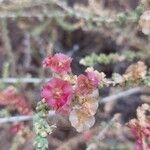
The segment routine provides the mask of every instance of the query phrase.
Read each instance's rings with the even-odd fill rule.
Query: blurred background
[[[28,106],[24,105],[34,112],[36,104],[40,99],[40,91],[45,78],[51,78],[51,72],[42,68],[42,61],[46,56],[61,52],[73,58],[72,69],[75,74],[83,73],[87,66],[80,64],[81,59],[93,53],[98,54],[104,54],[104,63],[95,62],[88,64],[98,70],[105,72],[107,77],[111,77],[114,72],[122,74],[129,65],[140,60],[144,61],[147,66],[150,67],[150,37],[143,33],[137,21],[139,10],[135,10],[139,4],[138,0],[64,0],[16,0],[0,0],[0,100],[0,117],[4,117],[27,114],[15,108],[11,102],[3,103],[3,98],[6,93],[9,92],[8,87],[13,86],[15,87],[20,98],[27,102]],[[90,138],[94,136],[102,130],[111,119],[114,114],[121,113],[120,122],[123,124],[110,124],[111,128],[99,144],[101,150],[134,150],[134,139],[128,130],[121,126],[136,116],[136,108],[145,102],[150,103],[150,91],[147,89],[138,92],[127,97],[117,99],[109,104],[100,104],[99,109],[96,115],[96,123],[90,131],[82,134],[77,133],[74,128],[70,126],[67,118],[58,116],[53,117],[49,120],[50,124],[56,124],[57,128],[52,135],[49,136],[49,149],[66,150],[82,150],[86,149]],[[34,150],[33,142],[34,134],[32,131],[32,121],[26,121],[23,126],[27,128],[21,136],[15,133],[21,128],[21,125],[14,126],[10,123],[0,124],[0,150]],[[112,88],[108,87],[100,90],[100,96],[105,97],[111,94],[115,94],[128,89],[128,87],[120,87]],[[106,63],[105,57],[112,53],[122,55],[126,53],[129,59],[117,62],[110,62]],[[129,13],[130,20],[127,18]]]

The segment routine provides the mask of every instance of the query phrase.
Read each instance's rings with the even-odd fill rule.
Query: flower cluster
[[[71,70],[70,65],[72,61],[72,59],[63,54],[59,53],[60,54],[56,54],[52,57],[50,56],[43,61],[43,67],[47,67],[51,69],[53,72],[62,74],[65,73],[63,74],[70,72],[71,72]]]
[[[123,75],[122,75],[115,73],[114,74],[113,81],[114,79],[115,84],[121,84],[132,81],[135,82],[140,81],[141,79],[141,81],[145,79],[147,74],[147,66],[143,63],[145,62],[139,61],[137,63],[133,64],[128,67]]]
[[[18,111],[19,113],[23,115],[27,115],[31,114],[31,110],[25,99],[21,96],[15,87],[11,86],[1,92],[0,93],[0,105],[6,106],[7,105],[15,107]]]
[[[22,114],[23,115],[30,115],[32,113],[31,109],[28,104],[24,97],[19,93],[15,87],[11,86],[10,86],[1,92],[0,93],[0,105],[5,106],[11,106],[16,109],[17,109],[18,113]],[[25,127],[23,123],[17,123],[13,124],[10,128],[10,131],[11,133],[16,135],[18,132],[22,132]]]
[[[136,150],[147,150],[145,149],[149,150],[150,148],[150,114],[149,116],[150,110],[150,105],[146,104],[143,104],[142,106],[137,109],[137,119],[133,119],[128,123],[130,124],[128,124],[133,134],[136,139]]]
[[[43,99],[47,102],[48,105],[58,113],[65,114],[69,115],[69,119],[71,123],[72,126],[75,127],[78,132],[81,132],[88,129],[92,126],[94,125],[95,120],[94,116],[97,110],[98,106],[98,96],[99,98],[98,88],[100,85],[107,84],[104,73],[100,73],[90,68],[85,71],[85,74],[82,74],[78,76],[72,74],[71,70],[71,66],[72,59],[64,54],[58,53],[59,54],[55,54],[52,58],[51,56],[47,58],[43,61],[43,66],[49,68],[54,72],[54,76],[43,86],[41,94]]]
[[[145,62],[139,61],[138,62],[134,64],[129,66],[126,71],[124,75],[123,76],[126,81],[130,80],[135,81],[141,79],[143,79],[145,76],[147,72],[147,66],[143,63]]]

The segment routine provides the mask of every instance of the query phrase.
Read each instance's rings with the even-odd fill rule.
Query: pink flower
[[[46,58],[43,62],[43,66],[46,67],[50,68],[53,72],[58,73],[64,74],[70,72],[71,72],[71,67],[70,67],[72,60],[71,58],[61,53],[57,53],[59,54],[56,54],[52,57],[50,56]]]
[[[136,139],[136,150],[143,150],[143,139],[147,139],[148,142],[148,140],[150,137],[150,127],[142,127],[137,123],[133,123],[135,124],[129,124],[129,126],[133,134]],[[149,144],[147,143],[147,147],[149,147]]]
[[[0,93],[0,105],[7,105],[12,106],[16,108],[20,114],[27,115],[31,114],[32,113],[31,109],[28,104],[26,99],[19,93],[15,87],[11,86],[9,87],[3,91],[1,92]]]
[[[72,87],[68,81],[65,81],[61,79],[57,78],[54,78],[52,79],[43,87],[42,92],[42,97],[46,100],[49,105],[50,106],[58,112],[67,112],[67,111],[69,108],[69,106],[73,96],[73,91]]]
[[[92,91],[96,89],[98,85],[99,82],[95,74],[93,73],[95,72],[87,72],[87,75],[82,75],[84,74],[79,75],[77,79],[77,93],[82,94],[87,94],[92,93]]]
[[[87,132],[86,130],[83,134],[83,139],[86,141],[84,142],[89,142],[92,138],[93,136],[91,131],[89,129]]]
[[[96,88],[98,86],[99,82],[97,75],[94,71],[90,71],[92,72],[86,72],[87,74],[88,79],[91,81],[92,81],[93,84]]]
[[[24,125],[22,123],[19,123],[12,125],[10,129],[9,129],[12,134],[16,135],[16,134],[24,129]]]

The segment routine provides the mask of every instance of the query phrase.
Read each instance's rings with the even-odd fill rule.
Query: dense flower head
[[[96,88],[99,84],[99,81],[97,76],[95,72],[93,71],[90,72],[90,71],[85,72],[87,73],[87,76],[90,81],[92,81],[93,84]]]
[[[0,105],[6,106],[10,106],[16,109],[18,112],[19,113],[23,115],[28,115],[32,114],[32,111],[28,104],[26,99],[19,93],[15,87],[11,86],[9,86],[9,87],[0,92]],[[25,127],[23,123],[19,123],[15,124],[10,127],[10,131],[11,133],[16,134],[24,129],[24,127]]]
[[[57,53],[59,54],[55,54],[54,56],[50,56],[46,58],[45,59],[43,62],[43,66],[46,67],[50,68],[53,72],[63,74],[70,72],[71,72],[71,67],[70,67],[72,60],[71,58],[61,53]]]
[[[71,65],[72,59],[64,54],[58,53],[53,56],[47,57],[43,62],[43,66],[46,67],[50,68],[53,73],[54,73],[53,76],[50,81],[45,84],[42,89],[41,95],[45,103],[46,102],[53,109],[54,109],[56,113],[64,114],[68,114],[71,124],[78,132],[82,132],[85,131],[94,125],[95,119],[94,115],[95,115],[98,108],[98,99],[99,95],[98,88],[100,84],[105,85],[109,82],[105,78],[105,73],[100,73],[92,68],[87,69],[84,74],[77,76],[72,73],[70,65]]]
[[[147,66],[143,63],[145,62],[139,61],[138,62],[129,66],[126,71],[124,75],[123,76],[124,79],[128,81],[128,80],[132,80],[135,81],[141,79],[143,79],[145,76],[147,72]]]
[[[146,104],[144,104],[140,107],[138,107],[137,112],[137,119],[132,119],[128,124],[129,128],[131,129],[132,133],[136,140],[136,150],[150,149],[150,114],[149,116],[150,109],[150,105]]]
[[[71,123],[71,124],[78,132],[82,132],[87,130],[94,125],[95,121],[95,117],[94,116],[97,110],[98,106],[98,100],[97,100],[99,95],[97,90],[94,91],[90,94],[81,96],[81,95],[78,97],[76,97],[77,105],[75,105],[75,106],[72,110],[70,114],[69,119]]]
[[[131,119],[129,126],[131,130],[132,133],[136,139],[136,150],[143,150],[143,140],[146,140],[146,138],[148,142],[148,138],[150,141],[150,127],[142,127],[137,121],[133,119],[132,121]],[[150,144],[147,144],[147,147],[150,148]]]
[[[67,107],[70,105],[73,95],[73,89],[69,82],[61,79],[59,78],[53,78],[46,84],[45,84],[42,90],[42,96],[46,101],[49,105],[50,106],[58,112],[61,111],[66,110],[70,107]]]
[[[87,75],[82,75],[84,74],[79,75],[77,79],[77,90],[76,88],[77,93],[83,94],[87,94],[92,93],[92,91],[96,89],[98,85],[99,82],[94,72],[87,72]]]
[[[82,109],[75,109],[71,111],[69,118],[70,121],[72,126],[79,132],[82,132],[87,130],[94,125],[95,121],[95,117],[93,116],[87,115],[84,111],[83,113]]]
[[[31,114],[31,109],[28,104],[25,98],[19,93],[15,87],[11,86],[10,86],[1,92],[0,93],[0,105],[4,105],[15,106],[15,107],[18,111],[20,114],[27,115]]]
[[[107,86],[113,83],[111,82],[113,81],[108,80],[106,77],[105,73],[101,72],[98,72],[96,69],[95,71],[93,67],[88,67],[85,71],[90,79],[95,80],[98,86],[102,86],[106,85]]]

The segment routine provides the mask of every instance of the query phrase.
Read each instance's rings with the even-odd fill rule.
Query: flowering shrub
[[[70,67],[72,59],[64,54],[58,53],[51,57],[46,58],[43,62],[43,66],[46,67],[50,68],[54,73],[57,73],[50,81],[43,86],[42,91],[42,97],[50,107],[54,109],[57,112],[61,114],[64,113],[68,113],[70,121],[73,127],[74,127],[80,132],[86,130],[92,126],[93,126],[94,122],[94,116],[98,107],[98,87],[100,84],[100,80],[98,77],[98,72],[94,72],[94,70],[89,71],[88,69],[85,74],[86,75],[82,74],[77,77],[73,75],[71,71],[71,67]]]
[[[99,98],[98,90],[98,86],[104,84],[102,81],[104,77],[97,71],[95,71],[91,69],[86,70],[86,73],[78,76],[72,74],[71,69],[71,63],[72,59],[64,54],[59,53],[51,57],[46,58],[43,62],[43,66],[49,68],[54,72],[54,76],[43,86],[42,90],[41,95],[43,99],[39,104],[38,102],[37,110],[38,112],[34,120],[34,126],[37,136],[35,140],[35,144],[37,149],[39,149],[43,147],[47,148],[48,147],[48,143],[46,142],[45,138],[48,134],[52,132],[52,127],[53,126],[49,127],[48,126],[44,119],[44,118],[48,113],[48,107],[54,109],[56,113],[68,115],[72,126],[79,132],[83,132],[83,131],[87,130],[94,125],[95,120],[94,116],[97,110],[98,106],[98,96]],[[45,126],[43,129],[43,122],[45,122]]]
[[[78,76],[74,75],[71,70],[71,66],[72,58],[60,53],[59,53],[44,59],[43,66],[49,68],[53,72],[53,76],[48,82],[43,85],[41,95],[43,100],[39,102],[37,106],[37,114],[35,115],[34,124],[35,131],[37,135],[36,140],[35,138],[35,143],[37,150],[43,148],[48,148],[48,143],[46,139],[46,136],[51,133],[55,126],[49,126],[45,119],[48,114],[48,109],[53,109],[57,113],[61,115],[65,115],[69,116],[69,120],[72,126],[79,132],[86,131],[94,125],[95,119],[94,115],[96,114],[98,108],[99,98],[99,88],[104,86],[117,85],[123,85],[129,82],[136,81],[140,81],[144,80],[147,74],[147,68],[144,63],[140,61],[136,63],[129,66],[123,75],[116,74],[112,79],[107,79],[104,73],[93,69],[94,68],[86,68],[85,73]],[[144,129],[149,130],[147,127]]]
[[[140,86],[146,85],[150,87],[150,69],[145,65],[149,63],[150,50],[149,52],[150,18],[150,0],[141,0],[135,3],[132,1],[99,0],[69,1],[56,0],[46,1],[22,0],[21,2],[17,0],[8,0],[11,2],[5,2],[5,0],[0,0],[0,14],[2,18],[0,28],[0,83],[25,83],[25,89],[30,90],[39,83],[43,83],[42,77],[44,77],[45,72],[39,66],[42,57],[48,54],[47,52],[51,54],[57,52],[62,48],[68,53],[68,56],[61,53],[56,54],[53,56],[49,55],[43,62],[43,67],[51,70],[52,76],[43,86],[41,90],[41,101],[37,102],[36,113],[32,114],[32,112],[24,97],[14,87],[10,87],[0,92],[0,104],[3,108],[0,112],[0,123],[13,122],[9,131],[14,135],[13,142],[16,144],[9,148],[13,150],[21,149],[19,143],[23,144],[25,140],[32,140],[25,135],[30,135],[30,124],[24,121],[33,119],[33,128],[36,135],[34,143],[37,150],[42,150],[49,149],[47,137],[55,130],[56,125],[49,125],[49,116],[56,114],[54,119],[60,119],[59,128],[63,122],[68,130],[68,124],[79,133],[77,137],[83,135],[79,140],[84,140],[88,145],[91,141],[95,145],[87,148],[88,150],[107,149],[133,149],[124,142],[126,137],[122,134],[117,134],[119,127],[123,127],[122,129],[129,127],[136,142],[136,149],[145,150],[150,149],[149,139],[150,133],[148,109],[150,109],[146,104],[142,105],[137,111],[137,119],[132,119],[127,126],[122,126],[117,124],[120,120],[108,118],[118,111],[124,111],[123,115],[125,115],[124,120],[128,119],[134,113],[124,109],[124,104],[120,107],[121,102],[115,104],[114,100],[119,101],[122,97],[137,93],[136,98],[139,98],[139,94],[144,93],[148,89]],[[80,65],[89,66],[92,68],[87,68],[83,74],[75,75],[72,70],[72,55],[76,56],[75,63],[80,59]],[[136,105],[145,102],[149,103],[149,97],[145,96],[140,102],[129,102],[129,104],[134,103],[129,109],[135,110]],[[58,135],[50,136],[52,147],[56,147],[62,144],[62,140],[58,138],[54,143],[53,140]],[[127,87],[132,87],[128,90],[111,96],[100,98],[108,92],[113,93],[118,90],[123,90]],[[97,67],[102,66],[101,70],[107,70],[112,77],[107,78],[105,73],[94,70],[93,66]],[[112,71],[119,72],[123,67],[127,67],[121,75]],[[22,114],[20,116],[11,117],[11,113]],[[67,135],[67,140],[73,134],[71,129],[71,134]],[[98,132],[98,136],[93,135],[95,130]],[[118,108],[110,113],[112,107]],[[100,125],[96,125],[92,130],[91,128],[100,121]],[[78,63],[74,67],[80,70]],[[98,103],[110,103],[103,106]],[[133,141],[126,141],[134,146]],[[110,127],[112,132],[106,133]],[[38,96],[30,94],[32,98]],[[100,109],[97,114],[97,110],[101,107],[105,109]],[[70,143],[72,149],[76,149]],[[85,55],[92,53],[89,57]],[[16,19],[6,19],[8,18],[18,18]],[[24,78],[17,78],[22,76],[23,74]],[[96,122],[96,117],[100,119]],[[139,88],[134,86],[140,85]],[[59,129],[56,134],[60,133]],[[116,86],[118,88],[110,88]],[[68,118],[64,120],[62,117]],[[125,147],[121,147],[123,143]],[[60,147],[60,149],[68,149]]]

